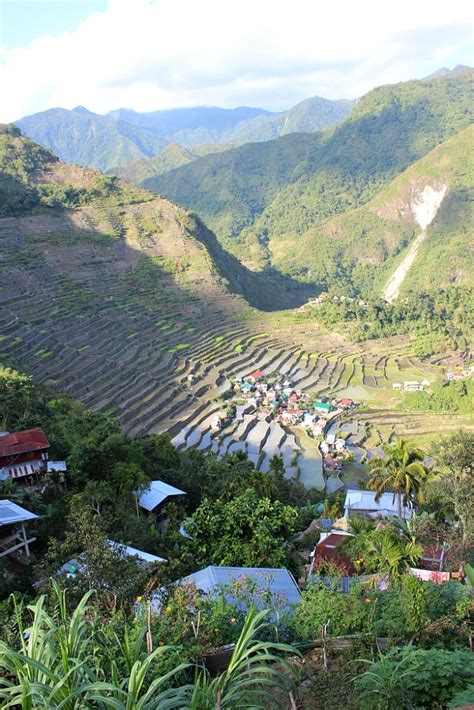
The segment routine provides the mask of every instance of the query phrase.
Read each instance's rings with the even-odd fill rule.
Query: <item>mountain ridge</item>
[[[288,132],[301,130],[318,131],[342,120],[352,109],[354,102],[348,100],[334,101],[314,97],[304,101],[285,112],[277,113],[258,108],[243,107],[235,109],[200,107],[141,113],[126,109],[118,109],[104,115],[96,114],[81,106],[71,110],[55,108],[18,119],[16,123],[25,135],[55,152],[62,160],[106,171],[118,168],[133,161],[155,157],[170,143],[177,143],[186,148],[209,143],[238,143],[267,140]]]
[[[361,98],[346,120],[334,128],[315,134],[294,134],[263,143],[246,144],[217,155],[208,155],[155,178],[145,180],[142,185],[197,212],[215,233],[223,245],[254,270],[272,263],[266,245],[269,239],[297,240],[307,229],[368,201],[387,183],[421,157],[474,120],[472,71],[429,81],[414,81],[379,87]]]

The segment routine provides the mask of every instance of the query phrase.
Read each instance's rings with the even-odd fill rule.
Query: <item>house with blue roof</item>
[[[205,595],[216,596],[223,593],[228,604],[236,604],[244,612],[251,603],[259,608],[264,608],[268,605],[281,611],[286,611],[299,602],[301,594],[300,590],[293,576],[286,568],[265,568],[223,567],[211,565],[177,581],[178,585],[193,585]],[[152,597],[152,609],[157,612],[160,607],[160,598],[158,594]],[[241,595],[237,593],[236,585],[244,591]]]

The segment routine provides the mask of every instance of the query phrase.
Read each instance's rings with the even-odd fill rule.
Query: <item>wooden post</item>
[[[23,536],[24,545],[25,549],[26,557],[29,558],[30,554],[29,548],[28,541],[24,524],[24,522],[21,523],[21,528]]]

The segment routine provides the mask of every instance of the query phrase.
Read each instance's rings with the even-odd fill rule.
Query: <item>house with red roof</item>
[[[246,377],[247,381],[254,383],[263,377],[263,373],[261,370],[257,369],[249,375]]]
[[[320,540],[316,545],[314,552],[309,574],[315,574],[320,566],[326,562],[335,564],[342,568],[348,576],[352,576],[356,574],[356,569],[351,559],[341,551],[340,547],[352,534],[341,531],[331,531],[328,533],[323,533]]]
[[[12,433],[5,432],[0,434],[0,480],[10,480],[22,479],[31,481],[47,471],[47,451],[51,447],[42,428],[34,428],[28,430]]]

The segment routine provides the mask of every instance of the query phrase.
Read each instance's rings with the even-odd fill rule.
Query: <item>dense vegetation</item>
[[[288,565],[298,571],[297,545],[287,544],[293,530],[303,530],[315,514],[311,504],[321,495],[283,477],[282,461],[275,459],[268,473],[257,472],[241,453],[218,459],[195,450],[176,451],[166,436],[150,436],[133,440],[124,438],[113,421],[64,398],[49,396],[26,375],[4,367],[0,372],[1,427],[11,430],[42,425],[51,443],[51,456],[67,457],[67,492],[54,476],[42,492],[33,494],[16,483],[3,482],[0,494],[42,515],[36,523],[35,564],[32,570],[3,579],[2,596],[15,589],[15,597],[0,606],[0,624],[2,628],[0,694],[5,699],[31,698],[34,705],[81,707],[93,702],[102,707],[148,707],[204,707],[233,707],[237,696],[244,707],[287,707],[289,690],[304,707],[337,707],[344,686],[349,708],[394,708],[408,708],[417,692],[423,709],[432,707],[438,692],[446,704],[465,691],[473,678],[472,657],[466,652],[472,597],[469,587],[453,581],[443,586],[423,582],[405,572],[420,558],[422,545],[446,541],[448,569],[472,562],[472,529],[469,511],[473,501],[472,435],[460,434],[440,442],[436,455],[441,474],[432,481],[418,470],[421,454],[399,442],[387,448],[389,458],[373,463],[374,485],[382,492],[396,470],[412,479],[412,491],[425,510],[406,524],[395,520],[383,528],[356,518],[345,550],[359,570],[390,582],[387,590],[377,584],[367,587],[355,578],[347,595],[337,589],[343,570],[332,565],[322,566],[306,586],[294,614],[282,610],[280,600],[242,580],[212,597],[200,596],[192,586],[175,587],[169,583],[206,564],[272,566]],[[342,687],[338,655],[331,656],[336,681],[323,671],[320,661],[306,670],[312,680],[302,686],[298,663],[283,660],[299,643],[318,638],[328,621],[329,637],[361,633],[361,641]],[[167,528],[159,529],[135,505],[133,492],[156,477],[187,490],[183,504],[167,504]],[[199,664],[203,656],[222,643],[237,643],[230,669],[213,680]],[[106,543],[107,538],[165,556],[168,561],[147,570]],[[410,645],[370,661],[370,644],[379,636],[389,637],[392,646]],[[70,578],[57,573],[62,563],[79,558],[83,571]],[[447,670],[439,687],[427,685],[426,680],[440,665]],[[265,599],[266,612],[249,611],[256,593]],[[159,588],[159,607],[149,616],[147,599]],[[326,514],[338,516],[338,499],[325,502]],[[400,661],[407,665],[407,681],[402,684],[396,670]],[[380,704],[374,703],[374,683],[380,683]],[[41,596],[36,598],[30,582],[37,579]],[[191,540],[178,532],[182,520]],[[270,694],[264,702],[263,690],[268,680]],[[386,673],[393,674],[393,684],[385,685]],[[362,658],[373,663],[367,673]],[[410,495],[401,477],[400,488]]]
[[[319,304],[299,312],[295,317],[299,321],[315,321],[328,327],[339,330],[357,342],[396,335],[414,335],[413,351],[422,357],[445,351],[446,349],[463,350],[473,342],[473,327],[471,315],[474,307],[474,291],[469,288],[450,287],[429,293],[408,293],[407,297],[391,304],[378,300],[361,301],[353,298],[335,296],[326,298]]]
[[[376,89],[362,98],[348,118],[336,128],[314,136],[293,135],[262,144],[246,145],[218,155],[207,156],[164,175],[143,182],[145,186],[196,210],[228,249],[255,268],[270,262],[284,269],[285,254],[291,251],[297,238],[330,218],[368,202],[382,187],[417,160],[472,122],[472,84],[470,72],[426,82],[410,82]],[[395,224],[395,244],[401,244]],[[304,260],[299,259],[300,268],[306,267]],[[311,249],[303,249],[305,259]],[[362,235],[368,227],[362,223]]]

